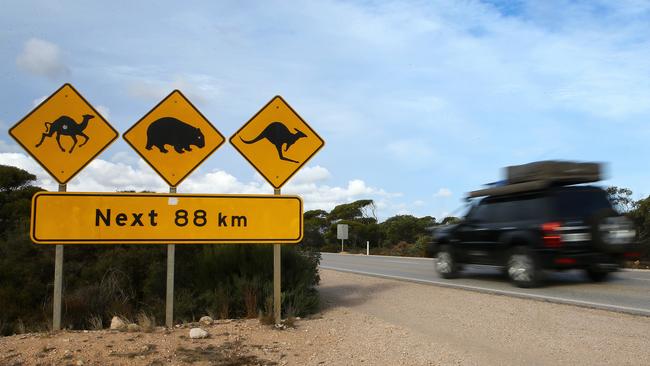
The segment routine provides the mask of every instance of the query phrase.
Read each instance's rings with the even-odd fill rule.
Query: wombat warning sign
[[[179,90],[175,90],[124,133],[123,137],[132,148],[171,186],[175,187],[184,179],[225,141],[224,137]]]

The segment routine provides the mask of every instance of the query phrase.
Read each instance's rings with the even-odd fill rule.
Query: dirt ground
[[[220,321],[210,326],[201,326],[211,334],[207,339],[189,339],[189,327],[168,330],[159,328],[152,332],[82,331],[19,335],[0,338],[0,365],[340,365],[519,365],[523,364],[548,365],[566,364],[577,365],[650,365],[650,318],[534,301],[376,278],[324,270],[321,274],[323,310],[310,318],[297,320],[294,328],[279,330],[261,324],[257,319]]]

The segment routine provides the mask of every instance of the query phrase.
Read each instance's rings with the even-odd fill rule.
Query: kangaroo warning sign
[[[276,96],[232,136],[229,141],[274,188],[279,189],[319,150],[323,147],[324,141],[280,96]]]
[[[69,84],[65,84],[41,103],[9,130],[9,134],[57,181],[61,184],[65,184],[117,138],[118,133],[101,115],[94,107],[90,104]]]
[[[171,186],[175,187],[184,179],[226,140],[223,136],[179,90],[175,90],[124,133],[123,137],[132,148]]]
[[[42,192],[35,195],[32,201],[31,226],[31,238],[35,243],[44,244],[157,244],[173,242],[179,244],[258,243],[298,243],[303,237],[303,201],[297,196],[248,195],[209,195],[114,193],[86,193]]]

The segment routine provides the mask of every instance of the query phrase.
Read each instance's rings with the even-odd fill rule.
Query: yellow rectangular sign
[[[299,243],[303,238],[303,205],[299,196],[250,195],[211,195],[124,193],[98,193],[42,192],[35,195],[32,201],[31,224],[31,238],[35,243],[44,244],[196,244],[241,243]]]

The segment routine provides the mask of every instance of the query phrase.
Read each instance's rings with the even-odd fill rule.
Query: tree
[[[448,216],[444,218],[441,223],[443,225],[455,224],[460,223],[461,219],[457,217],[452,216]]]
[[[374,200],[358,200],[351,203],[342,204],[337,206],[326,216],[329,223],[329,229],[325,235],[326,242],[332,244],[337,242],[337,224],[349,224],[348,238],[347,243],[353,246],[358,246],[365,245],[366,241],[370,241],[376,244],[380,239],[380,237],[377,225],[377,219],[374,215]]]
[[[627,214],[634,221],[636,229],[638,233],[638,238],[642,246],[645,256],[644,260],[650,260],[650,196],[635,202],[635,208]]]
[[[623,214],[627,213],[635,209],[636,203],[632,198],[632,193],[631,189],[614,186],[609,186],[606,190],[609,199],[612,204],[617,211]]]
[[[374,200],[358,200],[351,203],[343,204],[337,206],[332,210],[328,216],[329,221],[344,220],[357,220],[365,218],[374,218],[376,222],[376,217],[374,217]]]
[[[304,234],[302,242],[300,244],[301,247],[309,248],[311,250],[319,250],[325,243],[324,235],[330,227],[327,217],[327,212],[323,210],[311,210],[305,212],[303,216],[304,220]]]
[[[435,225],[435,218],[428,216],[417,218],[411,215],[398,215],[389,218],[381,224],[382,232],[387,242],[394,245],[400,242],[414,243],[418,237],[427,234],[426,228]]]
[[[21,169],[11,166],[0,165],[0,189],[2,192],[6,192],[18,190],[24,187],[30,186],[32,182],[36,180],[36,176]]]

